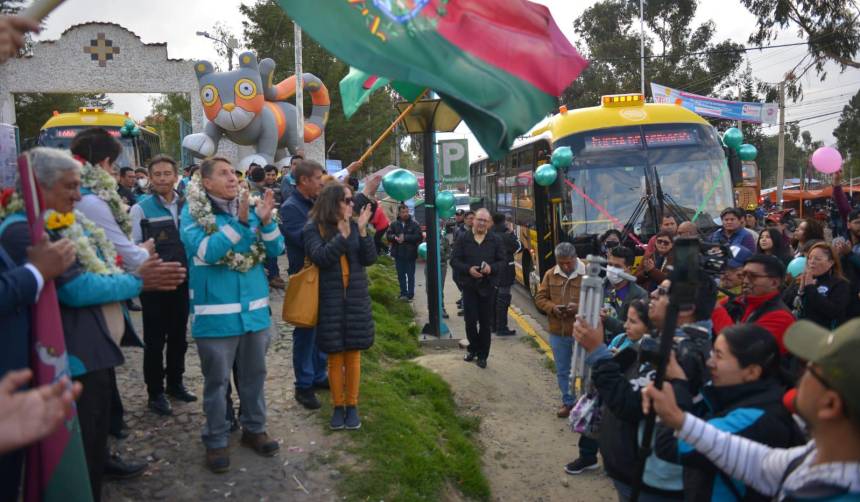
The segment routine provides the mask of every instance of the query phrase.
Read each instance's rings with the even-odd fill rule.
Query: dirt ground
[[[511,318],[511,327],[517,329],[518,337],[493,338],[487,369],[462,361],[464,350],[457,348],[430,348],[415,361],[440,375],[452,386],[455,400],[464,412],[482,417],[479,440],[483,448],[484,471],[490,483],[493,501],[588,501],[615,500],[616,496],[610,480],[600,469],[573,476],[564,473],[562,466],[576,458],[578,435],[568,429],[566,420],[557,418],[555,412],[561,403],[555,375],[548,367],[546,357],[534,347],[521,328]],[[447,321],[456,338],[465,337],[462,317],[456,316],[457,290],[448,278],[445,294],[445,306],[452,317]],[[423,268],[417,271],[415,303],[416,312],[427,312],[423,277]],[[542,330],[540,326],[526,318],[533,330]]]

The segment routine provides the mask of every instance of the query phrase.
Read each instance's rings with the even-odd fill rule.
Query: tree
[[[37,136],[42,126],[52,115],[55,110],[61,113],[75,112],[82,107],[96,107],[106,109],[112,107],[113,103],[104,93],[96,94],[56,94],[34,93],[14,94],[16,117],[16,124],[19,128],[22,141]]]
[[[175,159],[181,159],[180,119],[190,124],[191,120],[190,99],[185,93],[170,93],[160,95],[149,99],[152,110],[150,115],[144,119],[144,123],[153,127],[158,131],[161,141],[162,151],[170,155]]]
[[[645,38],[646,82],[651,81],[701,94],[709,94],[720,91],[732,82],[731,77],[741,64],[742,58],[741,46],[728,40],[714,41],[715,25],[711,20],[692,28],[697,6],[697,0],[650,0],[646,5],[643,20],[652,34]],[[585,44],[579,48],[588,56],[590,65],[562,96],[562,102],[576,107],[597,105],[600,95],[631,92],[640,88],[640,37],[638,28],[639,2],[635,0],[603,0],[587,9],[574,23],[574,28]]]
[[[325,134],[327,156],[347,163],[358,158],[376,138],[396,117],[396,95],[388,90],[377,92],[348,120],[344,117],[338,83],[349,71],[348,65],[334,57],[303,32],[302,45],[302,56],[303,70],[319,77],[327,87],[331,98],[331,107]],[[259,59],[272,58],[276,63],[275,82],[292,74],[295,66],[293,24],[288,15],[272,0],[239,6],[246,19],[243,23],[246,45],[256,51]],[[391,163],[395,139],[389,137],[375,152],[368,161],[365,170],[369,171]],[[312,107],[309,94],[305,93],[305,111]]]
[[[860,172],[856,169],[860,167],[860,90],[851,99],[848,104],[844,107],[837,126],[833,133],[837,140],[837,147],[846,158],[848,171],[853,173]]]
[[[826,76],[824,66],[827,61],[837,62],[843,71],[848,67],[860,68],[860,61],[855,57],[860,46],[860,24],[858,20],[859,13],[855,0],[741,0],[742,4],[757,17],[756,31],[750,36],[749,41],[757,45],[762,45],[778,36],[783,29],[796,26],[799,35],[808,42],[808,53],[796,68],[802,68],[794,75],[798,79],[813,67],[823,81]]]

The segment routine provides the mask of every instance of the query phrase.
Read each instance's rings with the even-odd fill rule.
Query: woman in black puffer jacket
[[[372,236],[368,235],[367,226],[372,214],[369,204],[365,205],[356,221],[352,221],[353,209],[351,189],[343,185],[332,183],[324,187],[309,215],[310,220],[304,231],[304,240],[307,258],[319,268],[319,311],[315,337],[318,349],[328,355],[328,370],[332,401],[334,409],[330,427],[334,429],[357,429],[361,426],[357,410],[360,372],[360,351],[371,347],[374,340],[374,326],[365,267],[374,263],[377,255]]]

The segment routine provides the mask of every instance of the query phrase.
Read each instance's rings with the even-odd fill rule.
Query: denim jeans
[[[415,276],[416,260],[412,259],[396,257],[395,262],[401,296],[405,296],[411,299],[414,297],[414,284]]]
[[[308,389],[312,387],[314,383],[318,383],[327,379],[327,364],[326,355],[319,351],[315,343],[315,328],[295,328],[293,334],[293,361],[295,380],[295,387],[298,389]]]
[[[278,257],[267,257],[265,261],[265,265],[266,275],[268,279],[279,277],[280,273],[278,263]]]
[[[204,381],[203,407],[206,418],[202,439],[206,448],[223,448],[228,446],[230,425],[227,419],[227,387],[235,359],[237,363],[239,380],[237,384],[241,401],[240,421],[243,429],[252,433],[260,433],[266,431],[266,407],[264,391],[264,385],[266,374],[266,354],[270,340],[269,329],[248,333],[239,336],[196,339]]]
[[[570,377],[574,339],[570,336],[562,336],[550,334],[550,343],[555,361],[558,385],[561,392],[563,405],[573,406],[574,400],[570,387]]]

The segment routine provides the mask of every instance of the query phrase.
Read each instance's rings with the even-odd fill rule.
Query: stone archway
[[[0,66],[0,123],[16,124],[13,93],[186,93],[190,95],[192,126],[194,133],[203,129],[205,117],[198,93],[198,85],[191,60],[168,59],[166,43],[146,44],[133,32],[115,23],[92,22],[70,26],[57,40],[37,42],[33,47],[31,56],[10,60]],[[218,150],[220,154],[236,160],[239,154],[237,145],[223,140]]]

